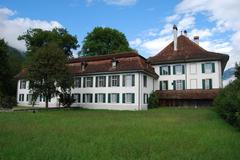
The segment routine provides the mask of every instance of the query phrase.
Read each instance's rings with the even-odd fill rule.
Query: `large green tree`
[[[8,47],[6,43],[3,39],[0,39],[0,96],[7,95],[9,94],[9,89],[10,83],[9,83],[11,79],[10,74],[10,69],[8,61],[8,56],[7,51],[8,53]]]
[[[39,29],[30,29],[24,34],[18,37],[19,40],[25,40],[28,54],[34,54],[34,53],[37,49],[42,47],[48,44],[53,42],[55,43],[64,51],[65,55],[70,56],[72,56],[72,49],[76,49],[79,47],[77,37],[70,34],[69,34],[67,30],[62,28],[55,28],[50,31]]]
[[[106,27],[107,28],[99,27],[95,27],[93,31],[89,33],[88,33],[83,42],[83,44],[81,52],[80,51],[79,55],[87,56],[98,55],[102,55],[115,53],[120,52],[129,51],[133,50],[129,47],[129,44],[124,34],[118,30]]]
[[[33,55],[30,59],[28,65],[28,74],[27,78],[30,82],[30,89],[33,94],[33,101],[36,100],[35,98],[41,95],[45,97],[46,107],[47,109],[48,107],[48,103],[52,96],[56,96],[60,92],[67,92],[71,87],[73,83],[72,76],[66,64],[67,64],[67,56],[62,48],[60,48],[58,44],[54,43],[48,43],[42,47],[37,49]]]

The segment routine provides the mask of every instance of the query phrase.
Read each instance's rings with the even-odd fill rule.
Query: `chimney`
[[[173,32],[174,44],[174,51],[177,51],[177,36],[178,30],[176,25],[174,24],[173,28]]]
[[[187,37],[187,30],[184,30],[184,36]]]
[[[194,42],[199,45],[199,36],[194,36]]]

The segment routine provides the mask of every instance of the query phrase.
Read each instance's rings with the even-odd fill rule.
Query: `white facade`
[[[173,81],[177,82],[179,80],[183,80],[184,85],[184,89],[213,89],[218,88],[222,88],[222,75],[221,62],[219,61],[207,61],[203,62],[195,62],[181,63],[169,64],[153,65],[155,72],[159,75],[159,79],[155,82],[155,90],[161,90],[161,89],[160,85],[161,81],[167,81],[168,85],[168,86],[166,90],[174,90],[174,88]],[[166,74],[166,75],[160,73],[160,68],[163,67],[169,67],[170,69],[170,74]],[[173,71],[174,66],[179,66],[184,66],[184,71],[182,72],[177,73],[177,71]],[[214,65],[214,68],[211,72],[206,66],[205,69],[204,74],[203,72],[202,65],[206,65],[204,64],[211,66],[209,65]],[[207,88],[207,86],[204,88],[203,84],[203,80],[207,80],[204,82],[211,80],[211,84],[210,88]],[[162,88],[163,91],[166,88]],[[175,88],[176,91],[179,88]]]
[[[92,109],[102,109],[125,110],[147,110],[147,99],[152,91],[154,91],[154,78],[148,75],[143,72],[129,72],[127,73],[105,74],[81,76],[77,77],[81,79],[81,86],[73,88],[72,87],[71,94],[79,94],[79,100],[78,97],[72,107],[80,107]],[[27,95],[31,94],[28,88],[29,82],[27,82],[25,87],[19,87],[22,80],[18,80],[18,86],[17,97],[18,105],[23,106],[30,106],[30,101],[29,95],[27,101]],[[119,86],[109,86],[109,76],[115,76],[113,75],[119,76]],[[105,87],[96,86],[96,80],[98,76],[102,76],[106,77]],[[84,77],[92,77],[93,81],[92,83],[92,87],[87,87],[85,82],[85,88],[83,82]],[[59,107],[58,99],[54,96],[49,103],[49,107]],[[109,94],[114,94],[118,94],[118,102],[109,102]],[[35,106],[38,107],[45,107],[45,101],[39,97]],[[105,97],[105,101],[98,102],[99,100],[96,103],[95,98],[96,94],[102,94],[101,98]],[[134,80],[130,78],[131,82],[125,77],[134,77]],[[144,79],[148,79],[147,80],[144,85]],[[20,98],[24,95],[23,99]],[[124,77],[125,81],[123,82]],[[131,97],[131,99],[128,98]],[[90,100],[90,102],[87,101]],[[85,103],[84,101],[85,98]]]

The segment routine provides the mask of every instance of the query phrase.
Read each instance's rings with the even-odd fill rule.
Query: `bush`
[[[1,97],[0,98],[0,107],[5,108],[9,108],[10,109],[17,105],[16,98],[11,96],[3,96]]]
[[[240,80],[235,80],[223,89],[216,98],[214,102],[214,106],[215,106],[217,111],[220,115],[224,119],[229,123],[239,128],[240,128]]]
[[[62,106],[70,108],[69,107],[75,102],[74,98],[69,94],[64,93],[60,94],[60,98],[59,101],[61,105],[62,103]]]
[[[148,100],[148,108],[157,108],[159,105],[159,101],[158,94],[156,92],[152,92],[150,95],[150,96]]]

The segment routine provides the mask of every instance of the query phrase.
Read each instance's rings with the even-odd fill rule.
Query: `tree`
[[[50,31],[39,29],[32,29],[28,30],[25,34],[18,37],[18,40],[25,40],[27,49],[27,53],[30,54],[34,53],[37,49],[46,45],[53,42],[55,43],[64,51],[65,55],[70,56],[72,56],[72,52],[71,49],[76,49],[79,47],[77,38],[74,36],[70,35],[66,29],[60,28],[54,28],[54,29]]]
[[[82,50],[79,54],[84,56],[101,55],[109,54],[126,51],[129,51],[134,50],[129,47],[129,44],[124,34],[123,33],[118,31],[118,30],[106,27],[107,28],[99,27],[95,27],[93,31],[89,33],[88,33],[83,42],[83,45]]]
[[[27,78],[30,82],[30,87],[29,87],[35,98],[36,97],[40,95],[41,95],[45,97],[45,105],[47,109],[48,107],[48,103],[52,96],[56,96],[57,95],[61,92],[67,92],[71,87],[73,83],[73,79],[71,74],[66,64],[67,64],[67,56],[63,50],[64,49],[60,48],[58,44],[52,43],[48,43],[42,47],[37,49],[33,56],[31,56],[28,67],[28,74]]]
[[[238,64],[237,62],[235,65],[235,77],[240,80],[240,63]]]
[[[2,39],[0,39],[0,96],[7,95],[9,94],[9,89],[10,83],[9,83],[11,79],[10,72],[9,74],[10,69],[8,61],[8,56],[7,51],[8,53],[8,48],[6,42]]]

